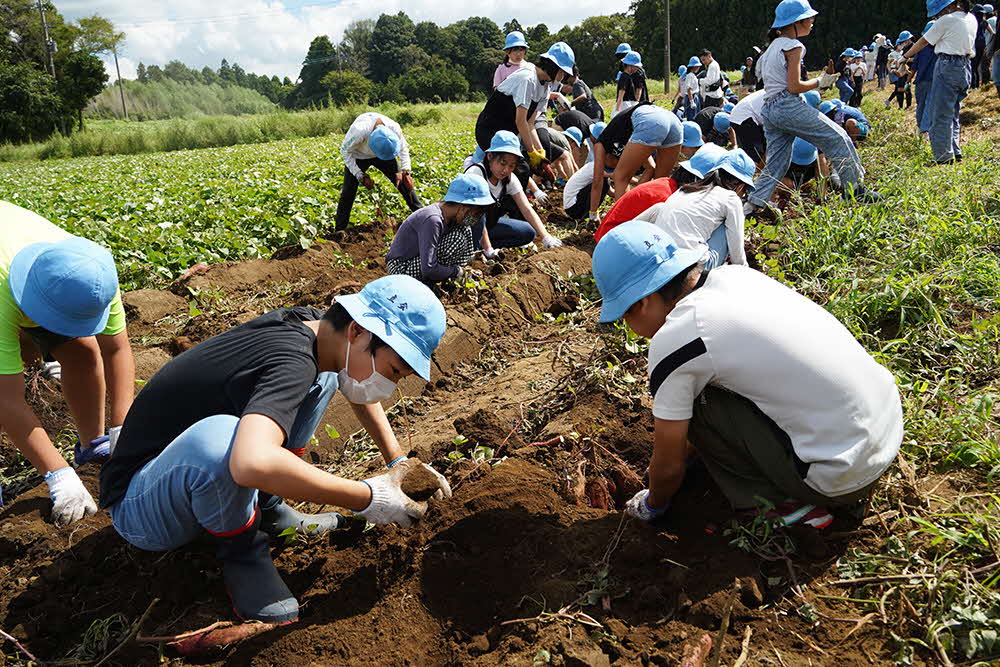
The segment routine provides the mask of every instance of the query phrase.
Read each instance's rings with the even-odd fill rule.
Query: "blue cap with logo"
[[[696,122],[690,121],[684,121],[682,124],[683,135],[682,144],[683,147],[700,147],[704,145],[702,132],[700,127]]]
[[[519,47],[527,48],[528,45],[522,32],[518,31],[512,31],[506,35],[505,43],[503,49],[504,50]]]
[[[503,153],[515,155],[519,157],[523,157],[521,149],[521,142],[518,136],[512,132],[505,130],[500,130],[493,137],[489,148],[487,152],[492,153]]]
[[[16,253],[11,263],[8,278],[9,288],[16,304],[28,318],[41,327],[57,334],[76,338],[92,336],[105,330],[110,314],[110,306],[118,290],[118,277],[113,258],[106,249],[84,238],[71,237],[58,242],[41,242],[28,245]]]
[[[391,275],[370,282],[357,294],[336,297],[336,302],[342,305],[357,324],[381,339],[390,347],[425,381],[430,381],[431,357],[440,342],[446,329],[446,316],[444,307],[431,290],[418,280],[406,275]]]
[[[592,266],[594,279],[603,298],[603,303],[599,320],[604,323],[618,320],[638,301],[660,289],[684,270],[697,263],[704,253],[704,249],[680,249],[668,234],[655,225],[641,221],[633,220],[619,225],[605,235],[594,250]]]
[[[383,125],[376,128],[369,137],[368,144],[370,150],[379,160],[392,160],[400,153],[400,142],[398,136],[387,127]]]
[[[485,206],[494,204],[495,200],[492,196],[487,182],[479,174],[460,174],[450,184],[443,201],[463,204]]]

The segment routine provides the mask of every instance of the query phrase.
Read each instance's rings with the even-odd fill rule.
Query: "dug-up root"
[[[279,624],[252,622],[237,624],[229,622],[217,622],[204,628],[171,636],[137,636],[135,642],[149,644],[159,644],[180,656],[191,657],[209,655],[219,652],[232,645],[276,628]]]

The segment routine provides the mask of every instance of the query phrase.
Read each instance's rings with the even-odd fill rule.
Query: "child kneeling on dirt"
[[[633,220],[614,229],[599,242],[593,256],[593,275],[604,300],[600,322],[612,322],[622,318],[635,333],[650,339],[648,364],[655,422],[655,442],[649,469],[649,489],[639,492],[626,504],[628,514],[649,521],[665,513],[684,478],[689,451],[693,448],[735,510],[749,510],[770,502],[786,524],[800,523],[822,529],[834,519],[826,508],[856,503],[866,497],[897,455],[903,433],[901,403],[893,376],[864,350],[846,328],[823,308],[763,274],[744,266],[722,266],[706,273],[698,262],[704,250],[679,248],[667,234],[652,224]]]
[[[326,313],[306,306],[275,310],[201,343],[166,364],[144,387],[126,418],[119,441],[101,472],[101,505],[109,510],[118,534],[140,549],[163,552],[181,547],[207,531],[214,539],[233,607],[240,619],[282,624],[298,620],[298,604],[276,570],[269,551],[269,539],[288,530],[315,534],[339,528],[344,518],[335,512],[307,516],[285,505],[283,497],[348,508],[373,523],[410,526],[428,507],[405,496],[400,486],[408,470],[423,464],[404,457],[379,402],[392,396],[399,381],[414,373],[429,381],[431,357],[446,329],[445,308],[426,286],[407,276],[388,276],[367,284],[359,294],[340,296]],[[336,390],[340,390],[388,463],[391,472],[361,481],[343,479],[317,469],[300,459]],[[450,487],[436,472],[439,483],[438,497],[450,496]]]
[[[46,480],[53,505],[52,520],[59,527],[96,513],[97,506],[74,470],[55,447],[26,399],[23,359],[33,357],[32,347],[61,364],[63,392],[78,433],[73,462],[78,466],[95,457],[106,457],[132,403],[135,383],[135,370],[114,261],[110,253],[99,245],[68,233],[35,213],[0,200],[0,425],[14,445]],[[106,429],[106,395],[110,396],[110,429]]]
[[[480,175],[464,174],[453,179],[443,201],[429,205],[410,215],[397,230],[386,258],[387,273],[408,275],[429,284],[461,278],[474,253],[473,228],[495,203],[488,184]]]

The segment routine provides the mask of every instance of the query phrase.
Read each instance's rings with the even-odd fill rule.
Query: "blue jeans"
[[[840,93],[840,99],[843,103],[848,104],[854,94],[854,89],[851,85],[848,79],[841,78],[835,83]]]
[[[693,101],[685,97],[683,101],[683,109],[684,119],[688,121],[694,121],[695,118],[700,110],[700,102],[698,96],[695,96]]]
[[[704,258],[703,269],[710,270],[724,264],[729,256],[729,250],[725,224],[720,224],[712,233],[706,243],[708,247],[708,251]]]
[[[859,186],[864,171],[853,143],[844,129],[799,98],[787,92],[765,101],[762,112],[767,147],[765,168],[756,180],[749,200],[758,206],[764,206],[770,199],[775,189],[790,166],[794,139],[799,137],[811,143],[824,153],[832,166],[839,174],[845,190],[850,186]]]
[[[962,155],[959,143],[960,131],[959,115],[962,101],[968,93],[971,82],[971,64],[969,58],[942,54],[936,60],[932,84],[927,103],[928,107],[926,113],[930,113],[930,144],[936,161],[943,162]]]
[[[649,147],[662,148],[676,146],[682,142],[683,127],[676,115],[661,107],[653,105],[648,105],[635,110],[632,115],[633,132],[628,141]]]
[[[258,490],[237,485],[229,471],[229,457],[240,418],[232,415],[215,415],[195,423],[179,435],[155,458],[144,466],[133,476],[125,496],[109,509],[115,528],[123,538],[138,548],[151,551],[166,551],[177,548],[195,539],[203,530],[218,536],[236,535],[252,524],[257,510]],[[337,373],[321,373],[301,404],[285,447],[297,453],[306,447],[338,387]]]
[[[930,131],[931,123],[931,116],[927,112],[927,101],[933,81],[920,82],[915,84],[916,109],[915,113],[919,131],[925,133]]]
[[[520,247],[534,241],[536,233],[533,227],[525,221],[514,219],[505,215],[500,217],[496,225],[488,230],[491,245],[495,249]],[[482,232],[486,222],[486,216],[481,216],[480,221],[472,230],[473,240],[475,249],[482,250]]]
[[[1000,51],[995,54],[992,61],[992,79],[997,89],[999,96],[1000,94]]]

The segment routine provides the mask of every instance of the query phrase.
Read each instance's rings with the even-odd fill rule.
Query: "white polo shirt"
[[[876,479],[892,464],[903,438],[901,400],[892,374],[876,362],[837,319],[817,304],[759,272],[743,266],[722,266],[711,271],[703,285],[678,303],[649,345],[650,384],[654,394],[654,417],[667,420],[690,420],[695,399],[708,384],[729,390],[750,400],[788,435],[797,457],[810,465],[804,482],[820,493],[834,498],[861,489]]]

